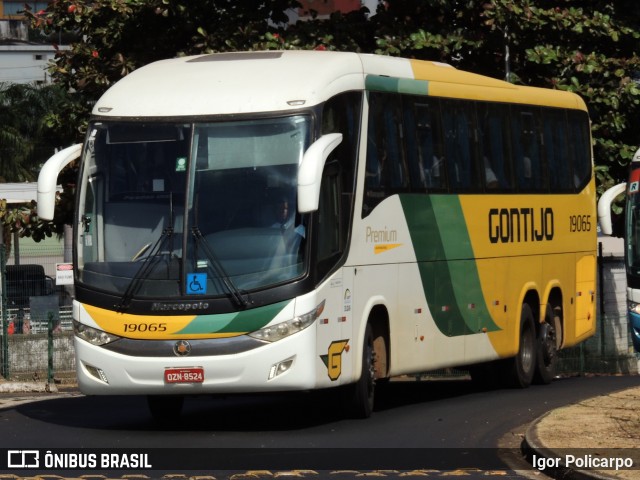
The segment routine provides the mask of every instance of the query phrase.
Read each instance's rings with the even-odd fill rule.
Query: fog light
[[[103,370],[93,366],[86,364],[85,363],[85,368],[90,375],[103,382],[107,384],[109,383],[106,375],[104,371]]]
[[[273,365],[270,369],[268,380],[271,380],[277,376],[289,370],[293,363],[295,357],[291,357],[278,363]]]

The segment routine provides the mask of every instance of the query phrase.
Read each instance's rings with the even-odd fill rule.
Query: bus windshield
[[[308,116],[295,116],[242,121],[199,123],[159,123],[95,122],[90,125],[85,146],[76,233],[79,284],[122,296],[124,304],[130,297],[149,298],[196,295],[242,297],[238,292],[263,288],[298,278],[306,269],[306,216],[297,213],[296,192],[298,166],[310,141],[310,120]]]
[[[636,193],[629,193],[626,208],[626,224],[625,233],[626,237],[625,242],[627,250],[626,254],[627,270],[629,277],[636,280],[640,279],[640,195]]]

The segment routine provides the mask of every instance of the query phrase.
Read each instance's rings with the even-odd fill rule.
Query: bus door
[[[319,367],[324,370],[318,377],[321,383],[327,387],[351,381],[352,365],[351,359],[358,349],[355,344],[352,310],[354,272],[352,268],[335,267],[342,261],[347,239],[347,219],[349,203],[342,189],[341,168],[337,162],[329,162],[324,169],[314,235],[317,247],[316,252],[316,276],[323,279],[317,298],[325,300],[325,309],[318,321],[318,329],[317,350],[322,362]],[[329,380],[329,386],[322,379]]]

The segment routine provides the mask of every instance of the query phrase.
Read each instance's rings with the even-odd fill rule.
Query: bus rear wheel
[[[536,369],[534,378],[534,382],[540,384],[548,384],[552,381],[556,374],[556,368],[558,356],[558,347],[559,349],[558,335],[560,327],[560,317],[551,305],[547,304],[545,315],[545,322],[540,325],[537,336],[536,357]]]
[[[518,388],[527,388],[532,382],[536,366],[536,334],[534,318],[530,305],[525,302],[522,306],[520,325],[520,331],[519,348],[516,356],[508,359],[504,361],[504,379],[507,386]]]

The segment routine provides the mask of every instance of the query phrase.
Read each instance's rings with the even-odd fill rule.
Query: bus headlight
[[[73,322],[74,328],[74,334],[80,338],[94,345],[99,346],[107,344],[119,339],[120,337],[92,327],[88,326],[76,321]]]
[[[295,318],[276,324],[267,326],[259,330],[249,333],[248,335],[254,338],[270,342],[275,342],[303,330],[312,324],[321,314],[324,308],[324,299],[319,305],[310,312],[297,316]]]

